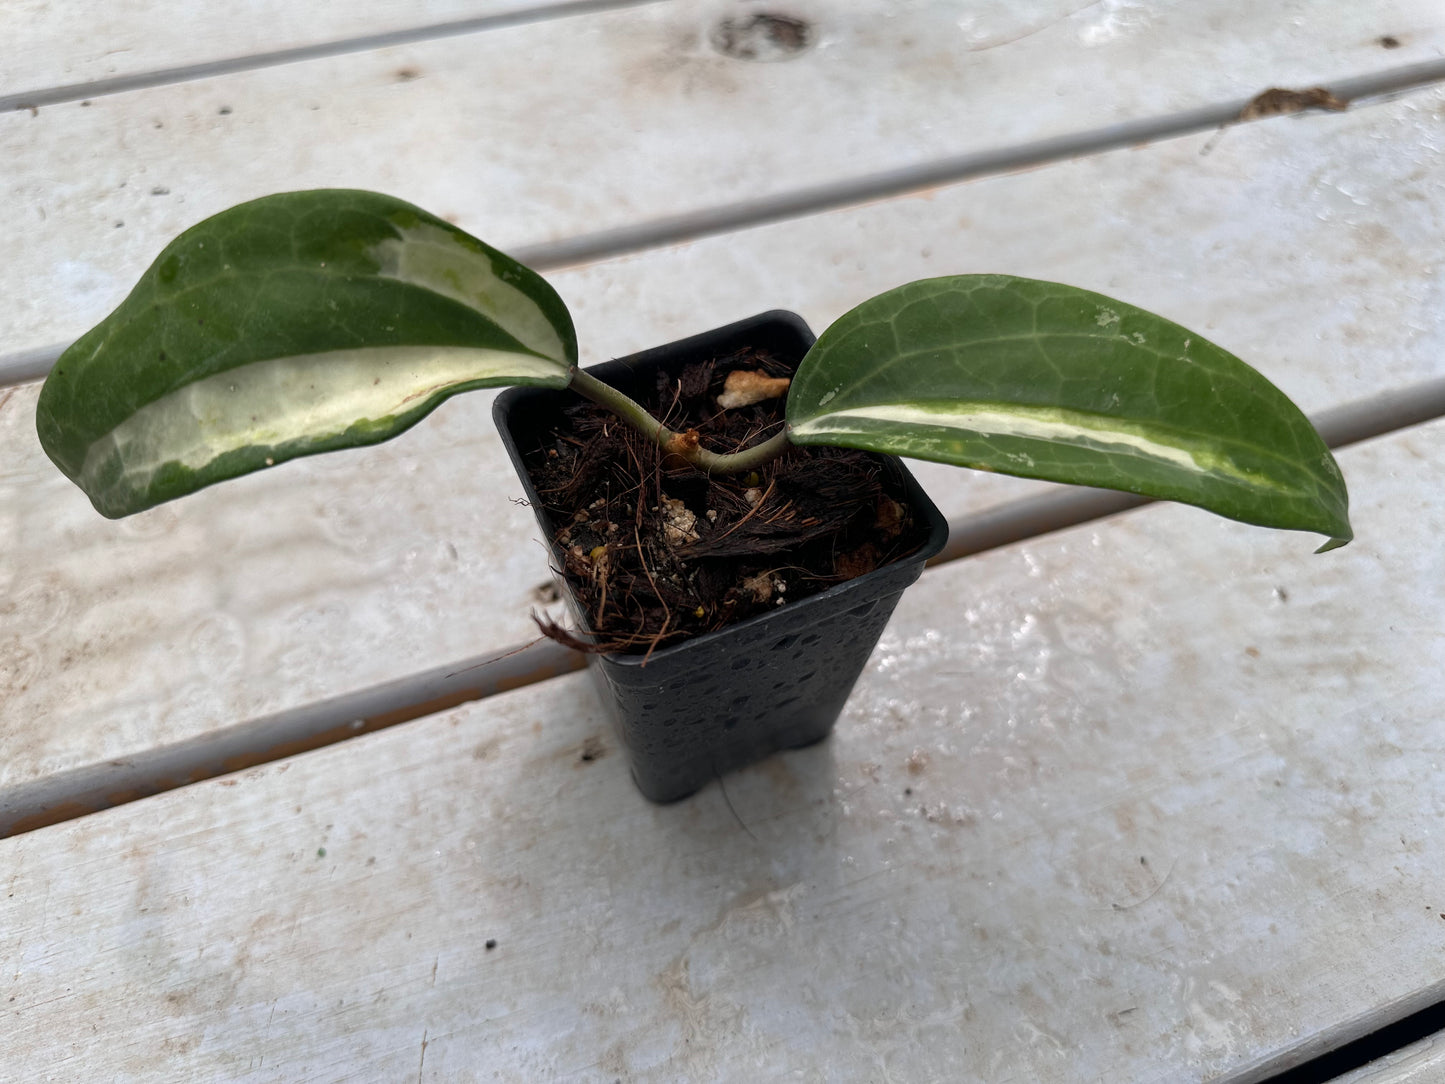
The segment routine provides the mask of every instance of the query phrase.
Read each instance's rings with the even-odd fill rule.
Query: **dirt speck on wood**
[[[1345,111],[1349,103],[1337,97],[1325,88],[1316,86],[1302,90],[1282,88],[1270,88],[1253,97],[1240,112],[1237,119],[1241,121],[1247,121],[1273,116],[1298,113],[1310,109],[1319,109],[1331,111]]]

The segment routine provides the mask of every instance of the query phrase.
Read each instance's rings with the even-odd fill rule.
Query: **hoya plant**
[[[705,447],[694,431],[673,432],[630,399],[580,369],[572,319],[555,290],[537,273],[432,214],[385,195],[347,189],[277,194],[237,206],[190,228],[165,249],[119,308],[62,354],[38,398],[37,427],[44,450],[107,517],[123,517],[233,477],[306,455],[380,442],[401,433],[458,392],[502,385],[572,388],[708,473],[751,471],[791,445],[838,445],[1188,503],[1249,524],[1322,533],[1327,550],[1351,540],[1346,485],[1323,439],[1284,394],[1242,361],[1179,324],[1079,287],[1001,275],[962,275],[911,282],[866,301],[827,328],[802,360],[787,392],[784,426],[761,442],[739,449]]]

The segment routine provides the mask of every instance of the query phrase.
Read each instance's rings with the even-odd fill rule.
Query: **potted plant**
[[[911,282],[862,303],[813,339],[798,318],[776,313],[589,371],[579,368],[573,323],[557,293],[536,273],[426,211],[378,193],[326,190],[280,194],[239,205],[195,226],[170,243],[115,312],[61,355],[37,402],[37,430],[47,453],[107,517],[126,516],[229,478],[304,455],[379,442],[408,429],[453,393],[520,384],[497,401],[498,424],[573,592],[583,648],[605,650],[599,665],[644,794],[668,801],[751,759],[825,736],[901,592],[945,539],[939,515],[893,457],[907,456],[1190,503],[1238,521],[1326,535],[1325,551],[1351,540],[1345,483],[1324,441],[1286,396],[1243,362],[1184,328],[1120,301],[1074,287],[1006,276],[968,275]],[[721,550],[734,559],[730,584],[712,568]]]

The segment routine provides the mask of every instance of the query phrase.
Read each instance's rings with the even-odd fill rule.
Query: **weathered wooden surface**
[[[1436,56],[1445,40],[1445,11],[1428,0],[1356,7],[1315,0],[1286,9],[1216,0],[1156,6],[988,3],[963,16],[953,4],[813,4],[815,44],[786,62],[757,63],[722,55],[709,44],[709,28],[733,7],[700,0],[677,1],[165,86],[0,117],[0,159],[18,239],[3,268],[0,355],[71,340],[111,309],[163,244],[188,224],[242,200],[293,187],[356,186],[391,192],[447,216],[504,249],[846,177],[1253,95],[1271,85],[1308,84]],[[538,57],[566,78],[538,78]],[[1401,47],[1386,50],[1375,39],[1396,32]]]
[[[535,635],[529,617],[548,572],[530,512],[509,500],[517,493],[491,425],[487,394],[456,399],[394,444],[287,465],[116,524],[102,519],[42,455],[33,436],[34,385],[0,391],[0,607],[8,688],[0,700],[0,788],[23,786],[59,772],[104,763],[452,661],[497,654]],[[605,359],[779,305],[796,309],[819,328],[863,298],[907,279],[944,272],[1001,271],[1085,284],[1168,314],[1252,360],[1311,412],[1442,373],[1445,344],[1435,278],[1441,214],[1432,179],[1444,165],[1427,127],[1445,106],[1445,92],[1429,91],[1352,114],[1280,120],[1230,131],[1203,157],[1204,135],[721,237],[553,275],[577,318],[585,360]],[[1015,480],[924,465],[919,472],[947,514],[958,516],[1039,488]]]
[[[1296,536],[1276,536],[1164,506],[931,571],[906,597],[831,742],[767,762],[674,807],[652,807],[636,795],[583,677],[562,679],[284,762],[0,842],[6,877],[0,905],[0,995],[10,1060],[68,1078],[142,1079],[152,1072],[242,1080],[427,1079],[931,1079],[1044,1082],[1246,1080],[1317,1035],[1358,1032],[1378,1007],[1439,987],[1445,886],[1436,678],[1445,664],[1432,538],[1443,502],[1417,483],[1422,465],[1445,455],[1445,423],[1352,449],[1342,460],[1356,495],[1358,544],[1319,558]]]
[[[1438,1034],[1431,1036],[1338,1078],[1336,1084],[1433,1084],[1445,1078],[1445,1036]]]
[[[41,455],[32,428],[35,386],[0,392],[0,441],[10,465],[0,482],[0,582],[7,609],[9,689],[0,704],[0,729],[7,751],[0,785],[17,786],[62,770],[125,756],[449,661],[503,651],[535,635],[529,617],[547,570],[529,510],[518,507],[483,395],[456,400],[395,444],[291,465],[119,523],[103,521]],[[1183,321],[1253,361],[1311,411],[1440,373],[1445,344],[1433,279],[1439,209],[1430,197],[1440,151],[1422,136],[1445,97],[1428,91],[1354,114],[1258,124],[1229,132],[1207,156],[1198,155],[1205,136],[1093,158],[651,253],[553,275],[575,312],[588,361],[633,350],[777,305],[798,309],[819,328],[866,295],[928,273],[998,270],[1095,286]],[[1010,480],[923,466],[926,485],[953,516],[1035,488]],[[1092,194],[1088,215],[1079,211],[1078,191]],[[1196,229],[1178,230],[1182,206]]]
[[[1087,5],[1074,0],[983,1],[966,4],[888,4],[865,0],[843,6],[816,0],[791,0],[779,13],[811,23],[813,41],[835,45],[853,38],[907,47],[929,34],[934,49],[966,54],[1013,52],[1022,67],[1067,86],[1067,60],[1088,49],[1105,56],[1092,71],[1113,75],[1128,62],[1136,70],[1130,90],[1177,107],[1194,84],[1209,94],[1229,95],[1233,80],[1267,71],[1275,83],[1319,79],[1323,73],[1312,65],[1320,58],[1352,60],[1351,69],[1376,67],[1371,51],[1385,35],[1394,39],[1394,56],[1408,60],[1431,57],[1431,35],[1440,28],[1438,8],[1423,0],[1377,0],[1373,4],[1340,9],[1321,0],[1299,0],[1283,9],[1237,7],[1218,1]],[[0,28],[9,47],[0,82],[0,95],[137,76],[176,68],[389,34],[401,36],[462,21],[608,7],[606,0],[457,0],[363,0],[345,5],[293,5],[267,0],[229,8],[166,4],[151,0],[122,0],[97,9],[35,0],[10,0],[0,14]],[[721,0],[706,3],[653,0],[668,9],[656,17],[707,34],[724,19],[751,16],[747,7]],[[1151,61],[1162,74],[1185,58],[1197,60],[1203,48],[1217,61],[1174,72],[1175,80],[1140,78]],[[767,42],[746,43],[769,57],[777,55]]]
[[[341,5],[296,4],[267,0],[236,6],[179,5],[147,0],[123,0],[101,6],[57,3],[46,0],[9,0],[0,12],[0,34],[7,44],[5,69],[0,70],[0,98],[38,99],[37,91],[74,87],[78,101],[87,85],[99,84],[248,59],[255,65],[282,51],[326,48],[373,37],[407,38],[428,28],[433,36],[455,32],[470,22],[485,27],[488,19],[545,17],[583,6],[605,8],[606,0],[580,5],[573,0],[366,0]]]
[[[749,771],[719,788],[667,810],[642,803],[616,755],[581,761],[588,740],[612,745],[583,680],[570,678],[0,843],[0,1002],[6,1058],[42,1079],[383,1078],[802,1079],[1249,1080],[1441,998],[1438,691],[1438,489],[1427,482],[1445,447],[1438,423],[1346,452],[1360,542],[1316,559],[1307,544],[1160,507],[936,570],[905,599],[833,743]],[[738,5],[676,1],[195,80],[0,116],[0,176],[16,238],[0,270],[0,361],[72,336],[109,310],[169,235],[227,203],[284,187],[376,186],[425,204],[498,244],[525,247],[808,185],[1438,57],[1445,23],[1439,4],[1030,3],[790,5],[816,36],[786,64],[721,56],[709,35]],[[484,395],[453,402],[394,445],[295,464],[116,525],[99,519],[42,458],[31,434],[34,386],[0,387],[0,796],[173,746],[522,641],[545,561],[527,510],[510,504]],[[821,326],[869,294],[929,273],[1000,271],[1073,281],[1162,311],[1253,361],[1312,412],[1441,375],[1439,129],[1445,90],[1338,113],[1266,121],[700,240],[558,272],[590,362],[779,305]],[[4,94],[502,10],[486,1],[232,12],[195,17],[133,1],[96,16],[61,5],[5,7]],[[951,515],[978,509],[1038,487],[925,466],[925,482]],[[1425,1047],[1374,1069],[1424,1084],[1439,1060]]]

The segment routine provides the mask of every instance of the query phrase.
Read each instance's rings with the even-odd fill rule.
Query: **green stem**
[[[576,392],[606,408],[668,452],[679,456],[705,472],[716,474],[733,474],[757,468],[781,454],[790,444],[785,426],[765,441],[735,453],[727,454],[716,453],[697,444],[694,433],[680,434],[670,429],[650,415],[643,407],[621,392],[590,375],[580,368],[572,367],[569,386]]]

